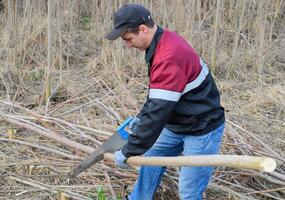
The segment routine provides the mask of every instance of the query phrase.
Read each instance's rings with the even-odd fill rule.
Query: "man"
[[[201,59],[192,47],[181,37],[177,34],[154,24],[153,20],[149,11],[141,5],[135,4],[126,4],[117,11],[114,15],[114,27],[112,31],[106,34],[106,38],[110,40],[114,40],[120,37],[125,41],[128,47],[137,48],[145,52],[145,58],[149,71],[149,93],[143,108],[132,123],[132,134],[130,134],[128,142],[120,151],[115,152],[115,156],[116,164],[121,167],[127,166],[125,162],[128,157],[137,155],[152,156],[177,156],[181,154],[186,155],[194,155],[217,154],[219,150],[224,127],[224,110],[220,103],[220,96],[218,90],[205,62]],[[179,176],[179,195],[182,200],[198,200],[202,199],[202,193],[206,188],[213,171],[213,167],[182,167]],[[138,179],[131,194],[127,197],[132,200],[148,200],[153,199],[156,190],[161,180],[165,167],[141,166]]]

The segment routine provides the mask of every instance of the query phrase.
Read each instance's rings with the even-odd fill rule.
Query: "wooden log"
[[[146,157],[134,156],[127,159],[127,164],[132,165],[139,165],[162,166],[169,166],[173,167],[190,166],[223,166],[236,168],[257,170],[267,172],[273,172],[276,167],[276,162],[274,159],[266,157],[247,156],[235,155],[201,155],[197,156],[187,156],[165,157]],[[104,159],[110,160],[114,160],[114,154],[108,153],[104,153]]]

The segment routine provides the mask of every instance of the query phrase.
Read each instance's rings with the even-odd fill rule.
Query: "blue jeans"
[[[224,124],[215,130],[205,135],[199,136],[193,136],[182,134],[176,134],[165,128],[162,131],[159,137],[155,143],[143,156],[177,156],[181,154],[186,155],[202,155],[217,154],[219,153],[220,145],[222,138],[224,128]],[[179,195],[181,200],[201,200],[203,191],[205,190],[207,186],[214,169],[213,167],[182,167],[179,176]],[[129,200],[152,200],[157,188],[160,184],[161,178],[165,170],[165,167],[149,166],[141,166],[138,179],[131,194],[128,196]]]

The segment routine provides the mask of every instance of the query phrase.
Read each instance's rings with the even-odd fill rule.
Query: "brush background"
[[[37,113],[63,119],[76,124],[105,131],[111,131],[130,115],[135,115],[140,109],[146,97],[148,85],[147,68],[144,61],[144,53],[133,49],[127,49],[122,40],[111,42],[104,39],[104,34],[112,28],[112,13],[124,3],[135,1],[111,0],[59,0],[50,0],[50,19],[48,15],[48,0],[1,0],[0,5],[0,99],[16,103]],[[222,97],[222,103],[225,108],[228,122],[223,144],[222,153],[227,154],[270,155],[256,137],[262,141],[279,156],[284,158],[285,144],[285,81],[285,4],[283,0],[187,0],[141,0],[136,2],[144,5],[151,10],[156,23],[180,34],[192,45],[208,64],[213,73]],[[41,190],[37,187],[28,186],[10,177],[14,177],[38,180],[56,188],[65,188],[64,178],[51,171],[50,167],[66,171],[77,162],[62,158],[52,159],[52,155],[39,150],[17,144],[2,142],[0,146],[0,173],[3,177],[0,181],[0,199],[55,199],[55,190],[49,189]],[[250,171],[229,171],[221,168],[213,183],[223,186],[210,186],[207,199],[243,199],[242,194],[253,192],[244,196],[256,199],[284,199],[284,180],[281,185],[268,180],[270,176],[265,178]],[[82,178],[71,181],[69,190],[81,194],[85,198],[74,195],[74,199],[95,198],[99,184],[108,196],[110,193],[103,171],[94,168]],[[55,142],[11,125],[0,120],[0,137],[6,138],[8,129],[17,129],[17,139],[44,145],[71,152]],[[171,177],[171,169],[168,176],[159,192],[157,199],[177,199],[176,179]],[[135,179],[133,175],[124,181],[110,175],[114,190],[119,193],[125,185],[131,186]],[[10,109],[7,105],[2,103],[0,112],[21,115],[21,111]],[[25,168],[35,162],[44,168],[30,174]],[[93,142],[83,140],[78,136],[68,136],[72,139],[95,147]],[[278,172],[284,174],[284,161],[280,161]],[[61,133],[68,135],[64,129],[55,125],[54,129]],[[103,178],[93,178],[100,173],[103,173]],[[278,191],[260,192],[268,189],[273,190]],[[172,169],[174,178],[177,172]],[[255,136],[250,138],[248,132]],[[87,184],[84,189],[79,186]],[[105,139],[96,136],[97,140]]]

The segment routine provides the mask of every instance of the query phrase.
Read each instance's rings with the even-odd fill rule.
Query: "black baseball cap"
[[[129,3],[130,4],[126,4],[119,9],[114,13],[113,20],[114,21],[113,30],[106,34],[105,37],[109,40],[115,40],[121,36],[127,29],[132,28],[138,27],[140,25],[149,22],[147,21],[152,21],[151,12],[141,5],[137,4],[133,4]]]

